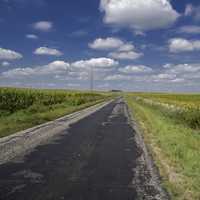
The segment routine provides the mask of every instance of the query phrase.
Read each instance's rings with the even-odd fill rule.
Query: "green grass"
[[[189,128],[185,123],[179,123],[172,117],[163,113],[160,109],[150,105],[135,100],[132,95],[127,95],[126,97],[128,104],[132,111],[134,116],[138,122],[139,126],[144,134],[144,139],[146,143],[149,147],[152,152],[157,165],[163,178],[163,183],[172,197],[172,199],[179,200],[200,200],[200,174],[199,176],[200,168],[200,130]]]
[[[70,106],[64,103],[49,107],[50,106],[45,106],[43,107],[39,105],[40,106],[34,106],[30,108],[25,110],[21,110],[5,117],[0,117],[0,137],[4,137],[25,129],[30,128],[37,125],[50,121],[63,116],[88,107],[104,101],[105,100],[96,100],[98,101],[91,102],[76,106]]]
[[[60,90],[45,90],[29,89],[7,88],[0,88],[0,137],[4,137],[25,129],[50,121],[65,115],[93,105],[106,100],[113,97],[111,93],[101,93],[93,92],[95,93],[84,92],[80,92]]]

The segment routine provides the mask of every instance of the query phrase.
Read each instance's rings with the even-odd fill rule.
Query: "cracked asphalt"
[[[155,186],[151,182],[151,176],[146,166],[140,167],[140,159],[143,153],[142,149],[137,143],[135,138],[136,134],[130,123],[127,113],[127,107],[123,100],[116,100],[98,111],[73,124],[59,135],[55,136],[46,144],[37,147],[22,158],[17,158],[10,162],[0,165],[0,200],[94,200],[116,200],[155,199],[161,199],[159,192]],[[140,191],[138,188],[144,188]]]

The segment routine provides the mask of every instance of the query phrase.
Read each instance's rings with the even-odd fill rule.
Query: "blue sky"
[[[165,91],[188,92],[200,92],[200,82],[200,2],[196,0],[107,0],[61,0],[57,1],[49,0],[0,0],[0,86],[30,87],[43,88],[55,88],[88,89],[90,84],[90,72],[92,67],[94,72],[94,81],[95,89],[101,90],[118,89],[137,91]]]

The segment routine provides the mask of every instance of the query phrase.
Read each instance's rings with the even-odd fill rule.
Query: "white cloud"
[[[110,75],[104,78],[106,79],[103,80],[110,81],[118,81],[131,80],[131,76],[129,76],[118,74],[114,74],[116,75]]]
[[[105,84],[109,83],[111,88],[119,86],[118,84],[123,84],[122,88],[126,89],[126,90],[130,89],[143,90],[156,90],[163,91],[174,89],[172,90],[185,91],[189,87],[187,91],[194,91],[194,86],[198,92],[199,91],[200,69],[200,63],[180,64],[166,64],[161,68],[157,68],[153,69],[144,65],[131,65],[123,67],[120,67],[120,69],[112,67],[117,65],[118,63],[108,62],[112,64],[108,64],[106,61],[102,62],[102,58],[97,59],[93,58],[94,59],[78,61],[71,64],[67,62],[59,60],[50,63],[46,65],[40,66],[21,68],[11,69],[7,71],[0,73],[0,84],[4,86],[6,82],[10,86],[16,85],[31,87],[29,86],[42,87],[47,87],[51,84],[55,84],[55,87],[66,87],[67,84],[80,84],[80,88],[87,88],[89,79],[90,66],[95,66],[94,79],[96,84],[95,86],[105,83]]]
[[[125,43],[127,44],[124,44],[120,47],[119,47],[118,51],[131,51],[135,49],[134,45],[130,43]]]
[[[147,34],[143,31],[139,30],[134,30],[134,32],[133,33],[137,36],[141,36],[145,37],[146,35]]]
[[[120,68],[119,71],[124,73],[131,74],[146,73],[152,72],[153,71],[152,68],[142,65],[129,65],[123,68]]]
[[[198,82],[198,81],[200,77],[200,64],[198,63],[194,63],[190,64],[178,64],[176,65],[172,64],[168,64],[164,65],[162,70],[160,71],[156,71],[158,72],[154,74],[149,78],[153,81],[159,83],[163,83],[186,84],[190,83],[191,84]]]
[[[10,66],[10,63],[6,61],[5,61],[0,64],[4,67]]]
[[[59,60],[52,62],[46,65],[31,67],[30,67],[22,68],[24,67],[12,69],[1,73],[1,76],[5,78],[15,78],[19,79],[24,77],[37,78],[41,76],[43,77],[47,76],[49,77],[53,77],[57,79],[64,80],[67,78],[65,77],[70,78],[76,80],[84,80],[88,79],[88,76],[90,67],[94,67],[94,68],[96,72],[95,79],[99,79],[102,80],[102,78],[99,78],[104,76],[104,73],[107,73],[106,69],[111,69],[119,64],[118,63],[118,62],[108,58],[93,58],[89,60],[83,60],[72,63],[71,64],[67,62]]]
[[[105,13],[104,20],[105,23],[114,25],[122,27],[128,27],[132,29],[139,30],[149,30],[168,27],[174,23],[180,15],[172,7],[169,0],[115,0],[101,0],[100,6],[100,10]]]
[[[2,76],[8,78],[18,78],[20,76],[25,76],[30,75],[34,73],[34,70],[31,68],[14,68],[16,69],[9,70],[5,72],[2,73]]]
[[[199,34],[200,32],[200,26],[190,25],[192,26],[183,26],[179,28],[178,32],[180,33],[195,34]]]
[[[152,84],[155,84],[159,86],[162,84],[173,84],[173,86],[178,85],[180,86],[180,83],[183,87],[183,88],[188,84],[192,85],[199,82],[200,76],[200,63],[193,63],[189,64],[176,64],[178,65],[172,64],[165,64],[162,69],[153,70],[151,74],[143,74],[143,76],[135,76],[134,74],[134,80],[142,81],[144,82],[148,82]]]
[[[56,49],[44,47],[41,47],[37,48],[34,52],[34,54],[39,55],[45,55],[60,56],[64,54],[60,51]]]
[[[0,60],[10,60],[21,59],[23,57],[22,54],[19,53],[12,50],[0,48]]]
[[[31,39],[38,39],[38,36],[34,34],[28,34],[27,33],[26,38]]]
[[[185,74],[192,73],[200,72],[200,64],[179,64],[177,65],[172,65],[167,68],[167,73],[176,74],[182,74],[187,73]]]
[[[84,68],[86,69],[91,67],[98,68],[111,68],[117,66],[119,63],[116,61],[112,59],[108,58],[94,58],[87,60],[83,60],[77,61],[71,64],[72,67],[79,68]]]
[[[164,80],[168,80],[176,78],[176,76],[177,75],[173,74],[161,73],[163,74],[159,74],[155,76],[157,81]]]
[[[185,13],[184,13],[186,17],[190,16],[194,18],[195,20],[199,21],[200,19],[200,6],[196,6],[195,8],[192,4],[187,4],[185,9]]]
[[[125,42],[118,38],[110,37],[106,38],[99,38],[94,41],[95,42],[89,43],[89,47],[93,49],[100,50],[115,50],[115,51],[108,54],[108,56],[117,59],[128,59],[133,60],[138,58],[142,56],[144,54],[140,53],[136,53],[138,52],[134,51],[135,50],[135,46],[130,42]]]
[[[62,61],[55,61],[48,64],[49,65],[40,66],[33,68],[28,67],[26,68],[18,68],[12,69],[2,73],[3,76],[9,78],[19,78],[23,76],[31,76],[52,75],[57,75],[61,74],[62,75],[63,73],[67,73],[68,68],[69,70],[70,65],[69,63]]]
[[[184,83],[185,81],[185,79],[183,78],[176,78],[176,75],[174,74],[157,74],[159,75],[154,75],[153,77],[153,81],[159,83]]]
[[[116,59],[127,60],[134,60],[139,58],[144,55],[142,53],[138,53],[133,51],[125,51],[123,52],[113,52],[109,53],[109,56]]]
[[[53,23],[49,21],[41,21],[37,22],[33,24],[33,28],[37,30],[46,32],[50,31],[53,27]]]
[[[94,79],[97,80],[102,81],[104,78],[108,73],[112,73],[115,69],[116,66],[118,66],[119,62],[109,58],[105,58],[103,57],[101,58],[93,58],[86,60],[81,60],[71,63],[71,69],[70,76],[72,76],[79,80],[88,80],[91,69],[92,67],[94,74]]]
[[[173,86],[183,86],[183,89],[186,85],[191,84],[189,85],[197,84],[199,83],[200,75],[200,63],[193,63],[191,64],[180,64],[176,65],[172,64],[167,64],[162,68],[153,69],[149,67],[141,65],[142,66],[138,65],[127,66],[123,68],[121,67],[118,71],[113,74],[106,76],[104,80],[111,81],[123,81],[127,80],[129,84],[136,84],[139,88],[141,84],[148,86],[149,85],[151,90],[154,86],[162,88],[161,89],[169,84],[171,84],[169,88]]]
[[[184,15],[187,16],[191,16],[193,12],[194,8],[192,4],[187,4],[186,6]]]
[[[170,52],[175,53],[184,52],[191,51],[200,50],[200,40],[189,40],[182,38],[174,38],[169,40],[169,48]]]
[[[95,40],[91,43],[89,43],[89,47],[93,49],[102,50],[106,50],[115,49],[120,47],[124,45],[124,42],[121,40],[117,38],[111,37],[107,37],[109,38],[99,38]]]
[[[173,83],[184,83],[185,81],[185,79],[181,78],[177,78],[170,81]]]
[[[168,69],[171,68],[171,64],[169,63],[165,64],[163,66],[164,69]]]
[[[108,73],[112,73],[114,69],[114,67],[118,65],[118,62],[108,58],[91,58],[93,59],[77,61],[71,64],[64,61],[55,61],[50,63],[46,65],[29,67],[23,68],[25,67],[21,67],[9,70],[1,73],[0,76],[0,81],[1,81],[3,77],[5,80],[27,80],[31,81],[38,80],[45,80],[61,82],[69,80],[74,82],[75,81],[84,81],[89,80],[90,72],[90,67],[94,67],[94,79],[100,81],[104,80],[104,78]]]
[[[40,67],[36,68],[36,72],[39,72],[40,74],[44,73],[45,74],[50,74],[54,73],[57,74],[61,74],[67,72],[67,71],[70,67],[70,64],[68,62],[57,60],[59,61],[54,61],[45,66]]]

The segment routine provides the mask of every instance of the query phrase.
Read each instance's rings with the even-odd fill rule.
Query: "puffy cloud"
[[[30,75],[34,73],[34,70],[31,68],[14,68],[16,69],[9,70],[2,73],[2,76],[8,78],[19,78],[17,77],[21,76],[19,77],[24,76]]]
[[[2,76],[9,78],[19,78],[23,76],[33,76],[50,75],[57,75],[61,74],[66,73],[70,66],[70,64],[66,62],[62,61],[55,61],[48,64],[49,65],[40,66],[33,68],[28,67],[26,68],[18,68],[12,69],[2,73]]]
[[[89,47],[93,49],[100,50],[116,50],[113,52],[109,53],[109,55],[107,56],[117,59],[128,59],[133,60],[138,58],[142,56],[143,55],[142,53],[138,53],[135,51],[135,47],[132,43],[128,42],[125,42],[118,38],[110,37],[106,38],[99,38],[94,41],[94,42],[89,44]]]
[[[156,76],[160,79],[172,79],[176,77],[176,75],[174,74],[158,74],[158,76]]]
[[[124,45],[124,42],[121,40],[117,38],[111,37],[107,37],[109,38],[99,38],[97,39],[93,42],[89,44],[89,47],[93,49],[102,50],[106,50],[115,49],[120,47]]]
[[[133,33],[137,36],[141,36],[145,37],[146,35],[147,34],[143,31],[139,30],[134,30],[134,32]]]
[[[40,31],[46,32],[50,31],[53,27],[53,23],[49,21],[41,21],[37,22],[33,24],[33,28]]]
[[[56,49],[44,47],[41,47],[37,48],[34,52],[34,54],[39,55],[45,55],[60,56],[64,54],[60,51]]]
[[[162,67],[164,68],[153,69],[149,67],[141,65],[131,66],[127,66],[123,68],[121,68],[117,71],[114,73],[107,76],[106,76],[104,80],[109,81],[123,81],[127,80],[129,84],[132,83],[138,83],[136,84],[139,88],[141,83],[142,84],[151,85],[150,89],[155,86],[161,88],[161,91],[168,84],[175,86],[183,86],[183,88],[187,85],[199,84],[200,74],[200,64],[198,63],[193,63],[191,64],[177,64],[179,65],[171,64],[167,64]]]
[[[119,63],[116,61],[112,59],[108,58],[103,58],[103,57],[101,58],[94,58],[87,60],[83,60],[77,61],[71,64],[72,67],[79,68],[84,68],[86,69],[91,67],[98,68],[111,68],[118,65]]]
[[[31,39],[38,39],[38,36],[34,34],[28,34],[27,33],[26,38]]]
[[[178,65],[171,64],[167,64],[163,66],[163,70],[162,70],[156,74],[153,74],[151,78],[152,80],[153,81],[159,83],[172,83],[177,84],[181,83],[183,84],[190,83],[192,84],[198,81],[200,77],[200,64],[196,63],[191,63],[193,64],[176,64]]]
[[[157,68],[153,69],[144,65],[132,65],[118,68],[110,67],[116,64],[104,64],[108,62],[100,62],[101,57],[98,62],[95,58],[87,60],[78,61],[71,64],[67,62],[59,60],[50,63],[46,65],[32,67],[11,69],[7,71],[0,73],[0,84],[8,83],[7,85],[13,86],[16,83],[21,86],[36,86],[48,87],[50,82],[51,84],[55,84],[55,87],[66,87],[67,83],[70,84],[80,84],[80,88],[87,88],[90,76],[90,72],[89,67],[91,66],[95,67],[94,78],[96,82],[96,86],[103,83],[109,83],[111,88],[119,86],[127,90],[129,89],[134,90],[154,90],[164,91],[172,89],[178,91],[194,91],[195,86],[195,91],[199,91],[200,69],[200,63],[180,64],[166,64],[161,68]]]
[[[200,64],[196,63],[198,64],[183,64],[173,65],[169,65],[167,69],[166,67],[167,70],[167,73],[176,74],[193,73],[200,72]]]
[[[0,48],[0,60],[10,60],[21,59],[23,57],[22,54],[19,53],[12,50]]]
[[[200,32],[200,26],[196,26],[193,25],[189,26],[183,26],[179,28],[178,32],[182,33],[193,34],[199,34]]]
[[[112,69],[112,67],[116,66],[119,64],[118,62],[108,58],[93,58],[89,60],[83,60],[77,61],[71,64],[67,62],[59,60],[52,62],[46,65],[41,66],[21,68],[17,68],[6,71],[1,74],[3,77],[12,78],[17,78],[24,77],[24,76],[28,77],[49,76],[53,76],[59,78],[64,75],[64,76],[68,76],[76,78],[74,79],[84,80],[89,77],[88,76],[88,75],[90,67],[92,67],[99,72],[105,72],[104,70],[108,69]]]
[[[154,71],[150,74],[143,74],[143,76],[134,76],[134,80],[139,80],[144,82],[148,82],[152,84],[156,83],[159,87],[161,83],[162,84],[168,84],[179,85],[180,87],[180,83],[183,87],[183,88],[188,84],[192,85],[196,83],[198,83],[198,81],[200,77],[200,64],[198,63],[192,63],[190,64],[176,64],[178,65],[172,64],[165,64],[162,69],[152,70]]]
[[[187,16],[191,16],[193,12],[194,8],[192,4],[187,4],[186,6],[184,15]]]
[[[104,20],[105,23],[123,27],[128,27],[132,29],[139,30],[149,30],[168,27],[169,26],[173,24],[177,19],[179,17],[179,13],[175,12],[177,11],[172,8],[172,6],[168,0],[113,0],[101,0],[100,5],[100,10],[105,13]]]
[[[6,61],[5,61],[0,64],[4,67],[10,66],[10,63]]]
[[[131,51],[135,49],[134,45],[130,43],[125,43],[127,44],[123,44],[123,45],[119,47],[118,51]]]
[[[155,75],[153,81],[159,83],[184,83],[187,81],[183,78],[176,78],[176,77],[175,75],[167,74],[160,74],[156,76]]]
[[[68,69],[69,71],[70,65],[70,64],[64,61],[63,61],[57,60],[59,61],[55,61],[48,64],[48,65],[36,68],[36,73],[39,72],[41,74],[61,74],[67,72]]]
[[[111,57],[116,59],[127,60],[134,60],[139,58],[144,55],[142,53],[138,53],[134,51],[125,51],[123,52],[112,52],[108,55]]]
[[[152,68],[142,65],[129,65],[123,68],[120,68],[119,71],[127,74],[133,74],[144,73],[148,73],[153,71]]]
[[[169,48],[170,52],[175,53],[184,52],[191,51],[200,50],[200,40],[189,40],[182,38],[174,38],[169,40]]]
[[[115,75],[110,75],[104,78],[106,79],[103,80],[110,81],[118,81],[131,80],[131,76],[128,76],[120,74],[113,74]]]
[[[185,13],[184,13],[186,17],[191,16],[196,20],[199,21],[200,19],[200,6],[195,7],[191,4],[187,4],[185,9]]]
[[[174,78],[176,79],[172,79],[171,82],[174,83],[184,83],[185,81],[185,79],[181,78]]]

